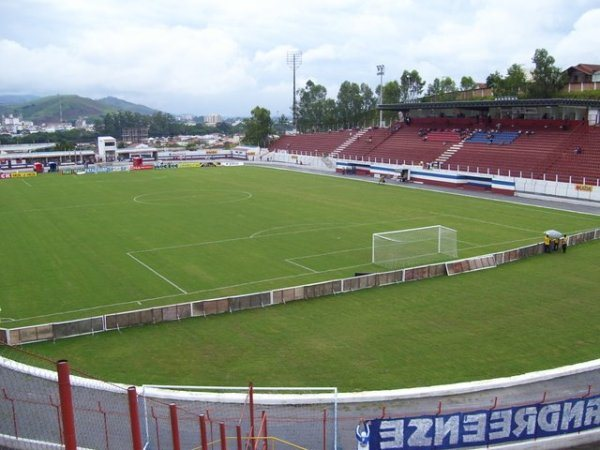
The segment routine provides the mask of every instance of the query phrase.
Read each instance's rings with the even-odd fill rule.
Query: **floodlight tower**
[[[291,67],[293,72],[293,104],[292,109],[293,121],[294,129],[297,130],[297,117],[296,94],[296,69],[301,65],[302,61],[302,51],[288,51],[286,60],[289,67]]]
[[[377,65],[377,75],[380,76],[379,102],[380,107],[383,103],[383,77],[385,70],[385,66],[383,65]],[[379,127],[382,128],[383,126],[383,111],[384,110],[380,109],[380,114]]]

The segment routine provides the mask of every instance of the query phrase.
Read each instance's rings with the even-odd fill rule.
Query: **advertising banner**
[[[183,163],[178,163],[178,168],[197,168],[202,167],[202,164],[199,162],[185,162]]]
[[[11,173],[11,178],[24,178],[33,177],[37,175],[37,173],[35,172],[14,172],[16,173]]]
[[[600,427],[600,395],[583,399],[579,398],[548,404],[536,404],[496,410],[484,410],[471,412],[392,419],[375,419],[367,422],[369,435],[369,450],[451,449],[467,448],[474,446],[483,446],[542,438],[578,432]]]
[[[105,167],[97,166],[93,166],[85,169],[85,173],[90,174],[110,173],[115,172],[119,172],[128,171],[130,167],[126,166],[111,166]]]
[[[155,166],[151,165],[141,165],[139,166],[132,166],[131,165],[130,170],[136,171],[141,170],[153,170]]]

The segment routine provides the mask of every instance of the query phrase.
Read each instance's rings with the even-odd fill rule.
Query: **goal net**
[[[426,227],[377,233],[372,235],[372,263],[390,269],[395,269],[438,262],[457,257],[457,234],[456,230],[439,225]]]

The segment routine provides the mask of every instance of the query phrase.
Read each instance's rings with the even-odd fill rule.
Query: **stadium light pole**
[[[296,69],[301,65],[302,61],[302,51],[288,51],[286,61],[289,67],[291,67],[293,72],[293,99],[292,112],[294,129],[297,130],[297,117],[296,94]]]
[[[379,102],[380,108],[383,103],[383,77],[385,70],[385,66],[383,65],[377,65],[377,75],[380,76],[380,83]],[[380,109],[379,126],[381,129],[383,126],[383,111],[384,110]]]

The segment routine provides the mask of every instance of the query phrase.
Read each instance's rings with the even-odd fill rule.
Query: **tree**
[[[532,82],[529,91],[531,97],[538,98],[549,98],[555,95],[566,83],[566,77],[562,70],[554,65],[555,59],[544,49],[536,49],[532,61],[535,65],[532,75]]]
[[[383,85],[383,89],[382,102],[384,104],[394,103],[398,103],[400,98],[401,88],[400,90],[400,85],[397,80],[392,80]]]
[[[281,114],[273,123],[274,131],[276,134],[281,135],[285,134],[285,132],[292,129],[293,128],[293,124],[291,123],[290,119],[283,114]]]
[[[501,74],[497,71],[495,71],[495,72],[489,75],[486,79],[486,83],[487,87],[493,90],[496,95],[498,95],[499,91],[503,89],[503,84],[504,80]]]
[[[329,130],[334,129],[339,126],[339,118],[337,105],[334,99],[325,99],[319,103],[320,115],[322,122],[322,130]]]
[[[350,128],[355,126],[359,123],[362,110],[362,104],[363,102],[359,85],[345,80],[340,87],[337,97],[337,113],[342,125],[346,128]]]
[[[449,77],[444,77],[441,79],[435,78],[432,84],[428,84],[427,95],[433,97],[435,102],[439,100],[445,101],[455,99],[456,86],[455,82]]]
[[[413,100],[421,95],[424,87],[426,83],[422,80],[420,75],[417,70],[414,69],[411,71],[404,70],[400,78],[400,102],[404,102],[408,101]]]
[[[477,85],[474,80],[471,76],[463,76],[461,79],[460,83],[460,87],[462,91],[466,91],[476,89]]]
[[[392,80],[383,85],[382,104],[398,103],[400,99],[401,93],[401,87],[398,81]],[[397,119],[397,113],[392,111],[383,111],[383,117],[384,121],[389,123]]]
[[[377,112],[376,108],[377,104],[377,99],[372,89],[365,83],[361,83],[360,88],[362,102],[361,109],[361,117],[363,124],[370,123],[376,116]]]
[[[258,106],[256,106],[251,112],[251,117],[244,121],[245,134],[243,142],[247,144],[254,145],[264,148],[268,147],[270,135],[272,134],[273,124],[269,110]]]
[[[442,93],[443,94],[451,94],[456,92],[457,90],[456,83],[449,77],[443,77],[441,80],[440,85]]]
[[[526,74],[521,65],[517,64],[512,64],[507,70],[507,75],[504,81],[504,85],[505,95],[516,96],[520,94],[524,94],[527,90],[527,78]]]
[[[181,126],[171,114],[160,112],[151,115],[149,127],[149,136],[173,136],[181,133]],[[133,122],[135,127],[141,126],[141,122],[134,120]]]
[[[323,128],[325,119],[324,115],[327,109],[325,103],[327,96],[327,91],[325,87],[321,85],[315,84],[312,80],[308,80],[305,87],[298,90],[298,94],[299,100],[297,106],[298,110],[297,117],[298,129],[301,131],[315,131]]]

